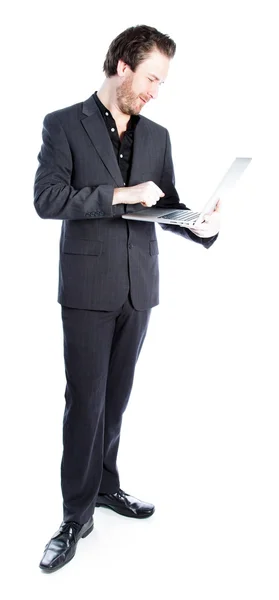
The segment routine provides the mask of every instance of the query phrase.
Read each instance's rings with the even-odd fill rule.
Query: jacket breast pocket
[[[74,238],[66,237],[62,245],[62,252],[66,254],[78,254],[100,256],[103,249],[103,242],[99,241],[84,239],[78,239]]]
[[[158,242],[155,240],[153,240],[149,242],[149,251],[150,255],[158,255],[159,253]]]

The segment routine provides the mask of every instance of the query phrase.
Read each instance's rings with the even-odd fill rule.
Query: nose
[[[151,97],[149,98],[156,99],[158,97],[159,89],[159,82],[157,81],[153,81],[155,82],[152,82],[151,86],[148,92],[148,95]]]

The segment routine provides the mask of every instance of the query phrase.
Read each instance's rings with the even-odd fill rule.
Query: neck
[[[105,107],[109,110],[117,124],[120,124],[122,128],[125,128],[128,123],[130,119],[130,115],[127,115],[120,110],[117,104],[116,94],[116,90],[115,86],[111,83],[109,79],[106,79],[100,88],[97,93],[98,97]]]

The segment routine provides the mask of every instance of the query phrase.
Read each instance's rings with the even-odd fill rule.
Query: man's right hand
[[[143,206],[150,207],[156,204],[159,199],[165,196],[164,192],[152,181],[148,181],[134,186],[122,188],[116,188],[114,191],[112,204],[134,204],[141,203]]]

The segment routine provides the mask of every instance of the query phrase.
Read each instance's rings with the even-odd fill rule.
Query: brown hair
[[[103,69],[107,77],[117,74],[117,66],[120,59],[124,61],[134,72],[140,63],[144,61],[148,54],[156,48],[163,54],[172,59],[176,50],[176,44],[169,36],[160,32],[155,28],[144,25],[138,25],[127,29],[121,33],[111,42],[104,62]]]

